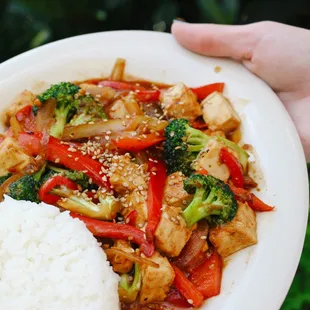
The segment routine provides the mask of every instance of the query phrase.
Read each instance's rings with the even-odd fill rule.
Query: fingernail
[[[181,18],[178,17],[174,19],[173,22],[177,22],[188,23],[182,18]]]

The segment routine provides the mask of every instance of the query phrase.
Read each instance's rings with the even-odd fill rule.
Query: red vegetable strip
[[[18,111],[15,116],[18,121],[22,126],[24,131],[32,131],[36,129],[36,118],[32,111],[33,106],[32,105],[28,105]]]
[[[136,222],[138,214],[137,210],[134,210],[132,211],[127,215],[125,219],[125,223],[132,226],[136,226]]]
[[[237,187],[242,188],[244,187],[244,183],[243,170],[241,165],[236,157],[225,147],[224,147],[222,148],[221,148],[219,156],[220,156],[220,160],[228,167],[233,184]]]
[[[106,176],[102,173],[102,164],[87,155],[83,155],[80,151],[76,150],[75,152],[69,151],[70,145],[63,144],[57,139],[53,137],[50,137],[48,147],[47,158],[49,161],[63,165],[71,170],[84,171],[87,176],[92,179],[93,182],[98,185],[109,189],[110,185],[108,180]],[[106,177],[106,180],[103,178]]]
[[[165,140],[166,139],[162,136],[158,136],[154,133],[150,133],[152,134],[148,134],[134,137],[124,137],[118,138],[115,142],[116,147],[125,150],[129,151],[136,152],[146,149],[159,143]]]
[[[142,102],[149,102],[158,101],[160,96],[160,91],[158,90],[140,90],[142,91],[137,91],[136,94],[137,98]]]
[[[246,190],[242,188],[238,188],[234,186],[230,185],[230,187],[235,196],[236,199],[242,202],[247,202],[250,207],[255,211],[260,212],[265,212],[274,210],[274,207],[270,206],[266,204],[258,198],[255,194],[251,193]]]
[[[203,263],[193,270],[189,277],[190,280],[202,294],[203,294],[204,298],[209,298],[220,294],[221,283],[222,273],[222,260],[219,254],[214,251]]]
[[[193,306],[192,305],[188,303],[188,302],[184,296],[180,294],[180,292],[176,289],[175,288],[170,290],[165,300],[167,302],[177,307],[185,308],[189,308]]]
[[[160,219],[161,213],[165,182],[166,180],[166,169],[165,164],[161,161],[150,158],[149,157],[148,168],[150,176],[148,190],[148,219],[146,229],[146,237],[149,242],[153,242],[153,237]]]
[[[204,298],[202,294],[195,286],[185,275],[180,269],[172,264],[171,265],[174,270],[175,274],[174,285],[187,300],[191,304],[196,307],[200,307],[202,304]]]
[[[109,80],[99,81],[98,85],[100,85],[113,88],[115,89],[126,90],[145,90],[145,88],[140,86],[137,86],[131,83],[125,82],[113,81]]]
[[[77,190],[78,186],[71,180],[63,176],[54,176],[47,180],[40,188],[38,193],[39,195],[39,199],[44,202],[48,204],[56,205],[60,198],[59,196],[48,193],[57,186],[64,186],[68,188],[73,190]]]
[[[87,217],[72,213],[69,214],[74,218],[77,218],[84,222],[90,232],[92,232],[94,236],[115,239],[129,240],[139,245],[140,245],[141,250],[147,257],[151,257],[154,253],[154,245],[146,241],[144,232],[130,225],[123,224],[119,224],[108,222],[91,219]]]
[[[106,175],[102,171],[102,164],[95,160],[90,156],[82,154],[79,150],[71,151],[72,145],[68,144],[62,144],[61,141],[53,137],[49,137],[47,148],[47,160],[55,163],[60,164],[71,170],[83,171],[93,182],[99,186],[104,187],[110,189],[110,184]],[[23,132],[25,133],[20,133],[18,140],[20,145],[31,155],[37,155],[41,152],[43,147],[41,139],[44,135],[39,132],[31,133],[27,133]]]
[[[203,168],[200,168],[197,172],[198,174],[207,175],[209,174],[207,170]]]
[[[211,84],[195,88],[191,88],[192,91],[196,94],[198,99],[201,100],[202,100],[212,93],[216,91],[220,92],[224,92],[223,91],[225,84],[223,83],[215,83]]]

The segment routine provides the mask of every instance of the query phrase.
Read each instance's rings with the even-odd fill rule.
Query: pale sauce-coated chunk
[[[147,165],[139,165],[132,162],[129,155],[123,155],[113,158],[112,163],[109,174],[110,178],[110,182],[116,192],[122,194],[131,192],[138,188],[140,190],[147,190],[146,176],[147,170]]]
[[[157,227],[155,234],[155,244],[156,248],[166,255],[170,257],[175,257],[179,255],[190,237],[192,232],[187,226],[186,223],[181,214],[183,209],[176,207],[171,207],[166,205],[163,209],[160,221]]]
[[[159,264],[159,268],[155,268],[150,266],[143,265],[141,266],[142,278],[142,284],[140,294],[140,303],[143,304],[154,302],[162,301],[165,299],[168,292],[174,280],[175,275],[174,271],[169,262],[167,258],[162,256],[156,251],[150,259],[155,263]]]
[[[220,155],[219,155],[221,150],[225,145],[215,139],[211,139],[207,144],[203,150],[198,154],[197,158],[193,164],[194,169],[198,171],[202,168],[206,170],[211,175],[221,180],[226,182],[229,178],[230,175],[228,167],[224,164],[220,162]]]
[[[221,130],[227,133],[233,131],[237,129],[241,122],[239,117],[233,108],[231,104],[220,92],[214,92],[211,94],[202,101],[203,116],[204,120],[210,129],[214,131]]]
[[[212,228],[210,229],[209,238],[211,242],[218,252],[222,257],[226,257],[242,249],[257,243],[257,232],[256,215],[254,211],[245,203],[245,204],[238,202],[238,210],[236,215],[234,219],[230,222],[224,226]]]
[[[10,137],[6,137],[0,145],[0,176],[4,176],[10,173],[12,169],[15,170],[22,170],[32,162],[32,157],[31,157],[24,153],[18,143],[14,138]]]
[[[132,270],[133,266],[133,262],[119,255],[114,255],[108,257],[111,264],[113,268],[114,272],[123,273],[128,273]],[[129,253],[134,253],[134,251],[130,245],[130,243],[126,241],[122,240],[116,240],[112,249],[115,248],[123,251]]]
[[[179,83],[174,86],[162,92],[160,99],[163,110],[165,115],[169,118],[185,118],[191,121],[195,119],[202,114],[202,111],[200,105],[197,101],[196,95],[186,86],[182,83]]]
[[[167,178],[164,190],[164,201],[167,205],[177,207],[185,208],[192,198],[184,189],[184,184],[183,182],[186,177],[180,172],[175,172],[171,174],[170,174]]]

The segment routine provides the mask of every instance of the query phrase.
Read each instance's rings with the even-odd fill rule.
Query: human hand
[[[290,26],[283,24],[268,21],[239,26],[232,26],[209,24],[191,24],[183,22],[175,21],[172,26],[172,33],[179,43],[190,50],[206,56],[225,57],[231,58],[242,62],[245,67],[262,79],[275,91],[284,104],[287,110],[291,116],[296,126],[302,141],[307,161],[310,161],[310,48],[310,30]]]

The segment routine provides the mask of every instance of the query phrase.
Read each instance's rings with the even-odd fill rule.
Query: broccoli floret
[[[77,108],[79,104],[79,100],[75,99],[75,95],[79,93],[80,87],[76,85],[69,82],[60,82],[62,83],[52,85],[52,86],[40,95],[39,94],[38,99],[43,103],[48,100],[52,99],[56,100],[55,117],[55,124],[51,127],[50,134],[59,139],[62,135],[65,125],[75,113]]]
[[[136,262],[135,264],[133,281],[131,281],[132,277],[128,274],[125,274],[121,275],[121,278],[119,284],[119,291],[120,299],[124,302],[129,303],[133,303],[136,299],[141,287],[141,283],[142,277],[139,266]]]
[[[209,175],[195,174],[184,180],[184,188],[189,194],[194,194],[194,198],[188,207],[183,212],[183,216],[188,226],[190,227],[200,220],[204,218],[207,220],[210,225],[214,226],[221,225],[232,220],[235,216],[237,211],[237,203],[232,192],[227,184]]]
[[[76,194],[76,192],[63,186],[61,187],[52,189],[51,193],[67,199],[58,201],[58,205],[65,209],[84,215],[88,217],[93,218],[100,220],[104,220],[111,221],[116,217],[117,212],[119,212],[121,206],[119,201],[112,196],[105,194],[101,193],[97,193],[99,201],[100,203],[96,204],[83,195],[79,194]]]
[[[190,175],[193,171],[191,165],[193,161],[204,146],[209,140],[211,138],[200,131],[191,127],[188,120],[184,119],[175,119],[166,127],[165,132],[166,141],[165,144],[165,158],[167,165],[169,175],[170,174],[177,171],[181,171],[186,176]]]
[[[74,170],[74,171],[61,168],[50,165],[48,165],[48,168],[54,172],[62,175],[73,181],[84,189],[88,189],[90,187],[89,180],[88,176],[84,173],[83,172]]]
[[[229,140],[219,136],[210,137],[199,130],[192,128],[189,124],[188,120],[182,119],[173,120],[165,129],[165,135],[166,139],[165,146],[165,158],[167,165],[169,174],[180,170],[184,175],[188,176],[193,172],[192,163],[197,157],[199,153],[204,147],[210,139],[215,139],[224,144],[229,148],[237,152],[239,160],[245,172],[246,170],[249,156],[247,152],[237,144]]]
[[[70,124],[74,126],[84,124],[89,122],[93,122],[99,120],[107,119],[108,118],[106,114],[102,105],[94,99],[94,97],[90,95],[87,95],[79,97],[79,102],[80,102],[76,112],[76,115],[71,119]]]
[[[19,179],[15,182],[10,185],[7,191],[7,195],[11,197],[16,200],[25,200],[38,203],[40,202],[38,197],[37,188],[38,184],[35,180],[33,175],[26,175]]]
[[[4,176],[1,176],[0,179],[0,185],[2,185],[8,178],[12,176],[12,174],[10,173]]]

